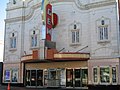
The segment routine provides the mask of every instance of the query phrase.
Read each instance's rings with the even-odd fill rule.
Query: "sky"
[[[1,0],[0,3],[0,62],[4,61],[3,60],[3,54],[4,40],[4,32],[5,24],[4,20],[6,17],[6,10],[5,12],[6,6],[9,0]]]

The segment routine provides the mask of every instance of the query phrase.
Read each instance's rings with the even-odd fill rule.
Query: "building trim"
[[[94,3],[86,4],[85,5],[81,4],[79,0],[75,2],[76,1],[74,1],[77,7],[81,10],[89,10],[89,9],[101,7],[106,6],[113,5],[117,2],[115,0],[103,1]],[[22,16],[14,18],[6,19],[5,20],[6,23],[9,23],[22,21],[22,18],[24,17],[25,19],[25,21],[30,19],[33,15],[35,10],[39,8],[40,8],[41,4],[42,3],[37,3],[39,4],[33,5],[30,9],[30,10],[29,14],[25,16]],[[58,3],[61,1],[58,1],[52,0],[51,3]],[[65,2],[70,2],[70,1],[73,2],[73,0],[68,0],[68,1],[64,1]],[[15,10],[13,9],[7,9],[6,11]],[[24,7],[20,7],[18,8],[14,8],[17,9],[22,8]],[[25,8],[27,8],[26,6]],[[63,2],[63,1],[62,1],[62,2]]]

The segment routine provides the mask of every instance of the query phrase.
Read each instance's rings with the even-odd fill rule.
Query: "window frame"
[[[109,40],[109,28],[108,25],[100,25],[100,26],[98,26],[98,39],[99,41],[108,41]],[[106,31],[106,30],[108,30]],[[108,32],[106,33],[106,32]],[[103,33],[101,34],[101,33]],[[103,34],[103,35],[102,35]]]
[[[71,30],[70,35],[71,33],[71,45],[75,45],[80,44],[80,30],[78,29],[74,29],[76,30]],[[74,37],[73,35],[74,33]]]
[[[38,37],[37,30],[32,30],[32,34],[30,34],[30,47],[31,49],[38,48],[38,38],[40,38]],[[34,39],[32,42],[32,37]],[[36,40],[34,41],[34,40]],[[32,43],[33,42],[33,43]],[[36,44],[35,43],[36,43]]]
[[[96,30],[97,36],[96,34],[97,38],[97,43],[103,45],[108,44],[106,43],[110,43],[111,37],[111,19],[103,16],[102,17],[97,19],[95,23],[96,28],[95,26]],[[100,39],[100,33],[99,28],[102,27],[107,27],[107,35],[106,33],[107,37],[104,36],[104,39]],[[105,33],[104,34],[105,36]],[[105,38],[106,38],[106,39],[105,40]]]
[[[8,50],[12,51],[17,50],[17,36],[15,35],[18,35],[14,32],[10,33],[9,43],[9,47],[10,49]],[[13,45],[14,42],[15,45]],[[13,34],[14,34],[14,35],[13,36]]]
[[[100,71],[98,71],[98,67],[93,67],[93,74],[92,72],[93,76],[93,80],[94,84],[97,84],[99,79],[98,78],[99,78],[98,73]],[[95,75],[94,70],[95,68],[97,71],[96,70],[96,75]],[[95,77],[97,78],[96,82],[95,81]]]
[[[110,71],[110,67],[108,66],[102,66],[104,67],[100,67],[100,72],[99,70],[100,74],[100,84],[110,84],[110,80],[111,76],[110,77],[111,72]],[[105,68],[103,69],[108,68],[109,70],[109,82],[101,82],[101,77],[103,78],[103,76],[101,76],[101,69],[101,68]],[[104,76],[105,76],[105,75],[104,74]]]
[[[111,72],[112,76],[111,79],[112,77],[112,84],[117,84],[118,80],[117,82],[118,77],[117,79],[117,75],[118,71],[117,73],[117,66],[112,66],[112,74]],[[113,68],[115,68],[116,70],[115,76],[116,78],[116,82],[113,82]]]

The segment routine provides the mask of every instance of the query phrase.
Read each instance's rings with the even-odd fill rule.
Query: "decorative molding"
[[[79,9],[82,10],[88,10],[94,8],[96,8],[106,6],[112,5],[116,3],[116,1],[114,0],[109,0],[98,2],[88,4],[82,5],[84,4],[81,4],[79,0],[61,0],[59,1],[55,0],[51,0],[51,3],[67,2],[74,2]],[[22,21],[22,20],[25,16],[25,21],[30,19],[33,15],[35,10],[39,8],[40,8],[41,4],[41,2],[37,4],[32,6],[30,9],[30,11],[28,15],[24,16],[22,16],[14,18],[5,19],[5,22],[8,23],[17,22]],[[19,7],[15,9],[23,8],[24,7]],[[10,9],[8,10],[8,9],[5,11],[13,10],[14,9]],[[27,8],[26,6],[25,8]]]
[[[37,3],[39,4],[33,5],[29,10],[31,11],[27,14],[29,15],[17,17],[15,18],[5,19],[6,24],[7,23],[18,22],[23,20],[24,17],[25,19],[25,21],[30,19],[33,15],[35,10],[39,8],[41,5],[41,3]],[[23,8],[22,6],[21,8]],[[26,6],[25,8],[27,8]]]
[[[106,6],[112,5],[116,3],[116,1],[114,0],[108,0],[99,2],[91,3],[83,5],[79,0],[75,0],[75,3],[79,9],[84,10],[89,10],[89,9],[101,7]]]

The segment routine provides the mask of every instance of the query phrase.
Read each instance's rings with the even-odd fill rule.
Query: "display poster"
[[[61,86],[64,86],[66,83],[66,74],[64,69],[62,70],[61,71],[61,76],[60,74],[61,82]]]
[[[12,70],[12,82],[14,83],[18,82],[18,70]]]
[[[5,70],[5,82],[9,82],[10,80],[10,70]]]

